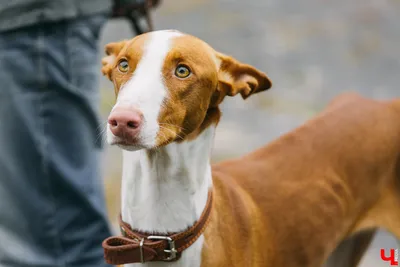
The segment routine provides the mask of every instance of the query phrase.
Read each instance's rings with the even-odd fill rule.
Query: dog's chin
[[[109,144],[113,146],[117,146],[122,149],[128,151],[136,151],[144,149],[151,149],[151,147],[147,146],[147,145],[137,141],[131,142],[126,141],[122,140],[117,140],[119,141],[113,141],[109,143]]]
[[[172,138],[160,140],[159,142],[148,144],[144,142],[142,142],[141,138],[139,138],[132,140],[124,140],[114,136],[109,139],[109,145],[113,146],[117,146],[122,149],[128,151],[136,151],[144,149],[147,150],[157,150],[170,144],[178,140]]]
[[[133,145],[121,144],[117,144],[117,146],[123,150],[129,151],[133,152],[131,151],[137,151],[143,149],[145,149],[145,147],[138,145]]]

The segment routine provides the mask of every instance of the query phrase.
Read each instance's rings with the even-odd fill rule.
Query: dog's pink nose
[[[126,139],[134,139],[139,132],[140,128],[142,124],[142,113],[136,109],[128,108],[122,108],[116,107],[110,114],[108,120],[109,126],[112,133],[116,136]]]

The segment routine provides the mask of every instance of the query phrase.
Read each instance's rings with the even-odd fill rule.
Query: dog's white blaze
[[[157,31],[150,33],[147,41],[144,45],[144,51],[141,59],[138,64],[136,69],[131,78],[122,86],[117,98],[117,102],[114,107],[120,106],[129,107],[134,107],[142,112],[144,121],[139,135],[140,145],[144,147],[151,147],[155,145],[157,134],[159,130],[158,119],[163,99],[167,96],[167,90],[164,85],[162,71],[165,59],[170,49],[172,39],[183,34],[176,31]],[[108,136],[113,138],[112,134],[108,128]]]

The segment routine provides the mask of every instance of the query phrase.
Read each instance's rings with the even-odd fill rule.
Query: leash
[[[107,263],[114,265],[134,263],[143,263],[151,261],[176,261],[180,258],[183,251],[188,248],[201,236],[210,220],[210,216],[212,208],[213,196],[212,190],[210,190],[205,208],[202,213],[198,221],[192,226],[185,231],[174,233],[170,233],[166,235],[151,234],[131,229],[130,225],[123,221],[120,214],[119,220],[122,236],[116,236],[105,239],[102,244],[104,251],[104,257]]]
[[[146,0],[144,3],[143,8],[135,11],[128,16],[127,17],[131,24],[132,28],[136,33],[136,35],[139,35],[143,33],[152,31],[154,30],[153,23],[150,10],[153,6],[153,1],[151,0]],[[146,25],[142,25],[144,24],[139,22],[142,16],[144,16],[146,23]]]
[[[112,14],[113,18],[123,17],[127,19],[130,23],[132,28],[137,35],[147,32],[153,31],[154,29],[153,23],[150,11],[159,5],[161,0],[114,0],[114,4]],[[144,16],[145,23],[141,22],[141,21]]]

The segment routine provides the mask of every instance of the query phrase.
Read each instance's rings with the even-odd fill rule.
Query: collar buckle
[[[175,246],[175,242],[172,238],[164,236],[148,236],[147,239],[152,240],[166,240],[168,243],[168,249],[165,249],[164,252],[169,254],[169,256],[163,261],[171,261],[175,259],[177,255],[176,255],[178,251],[177,251]]]

